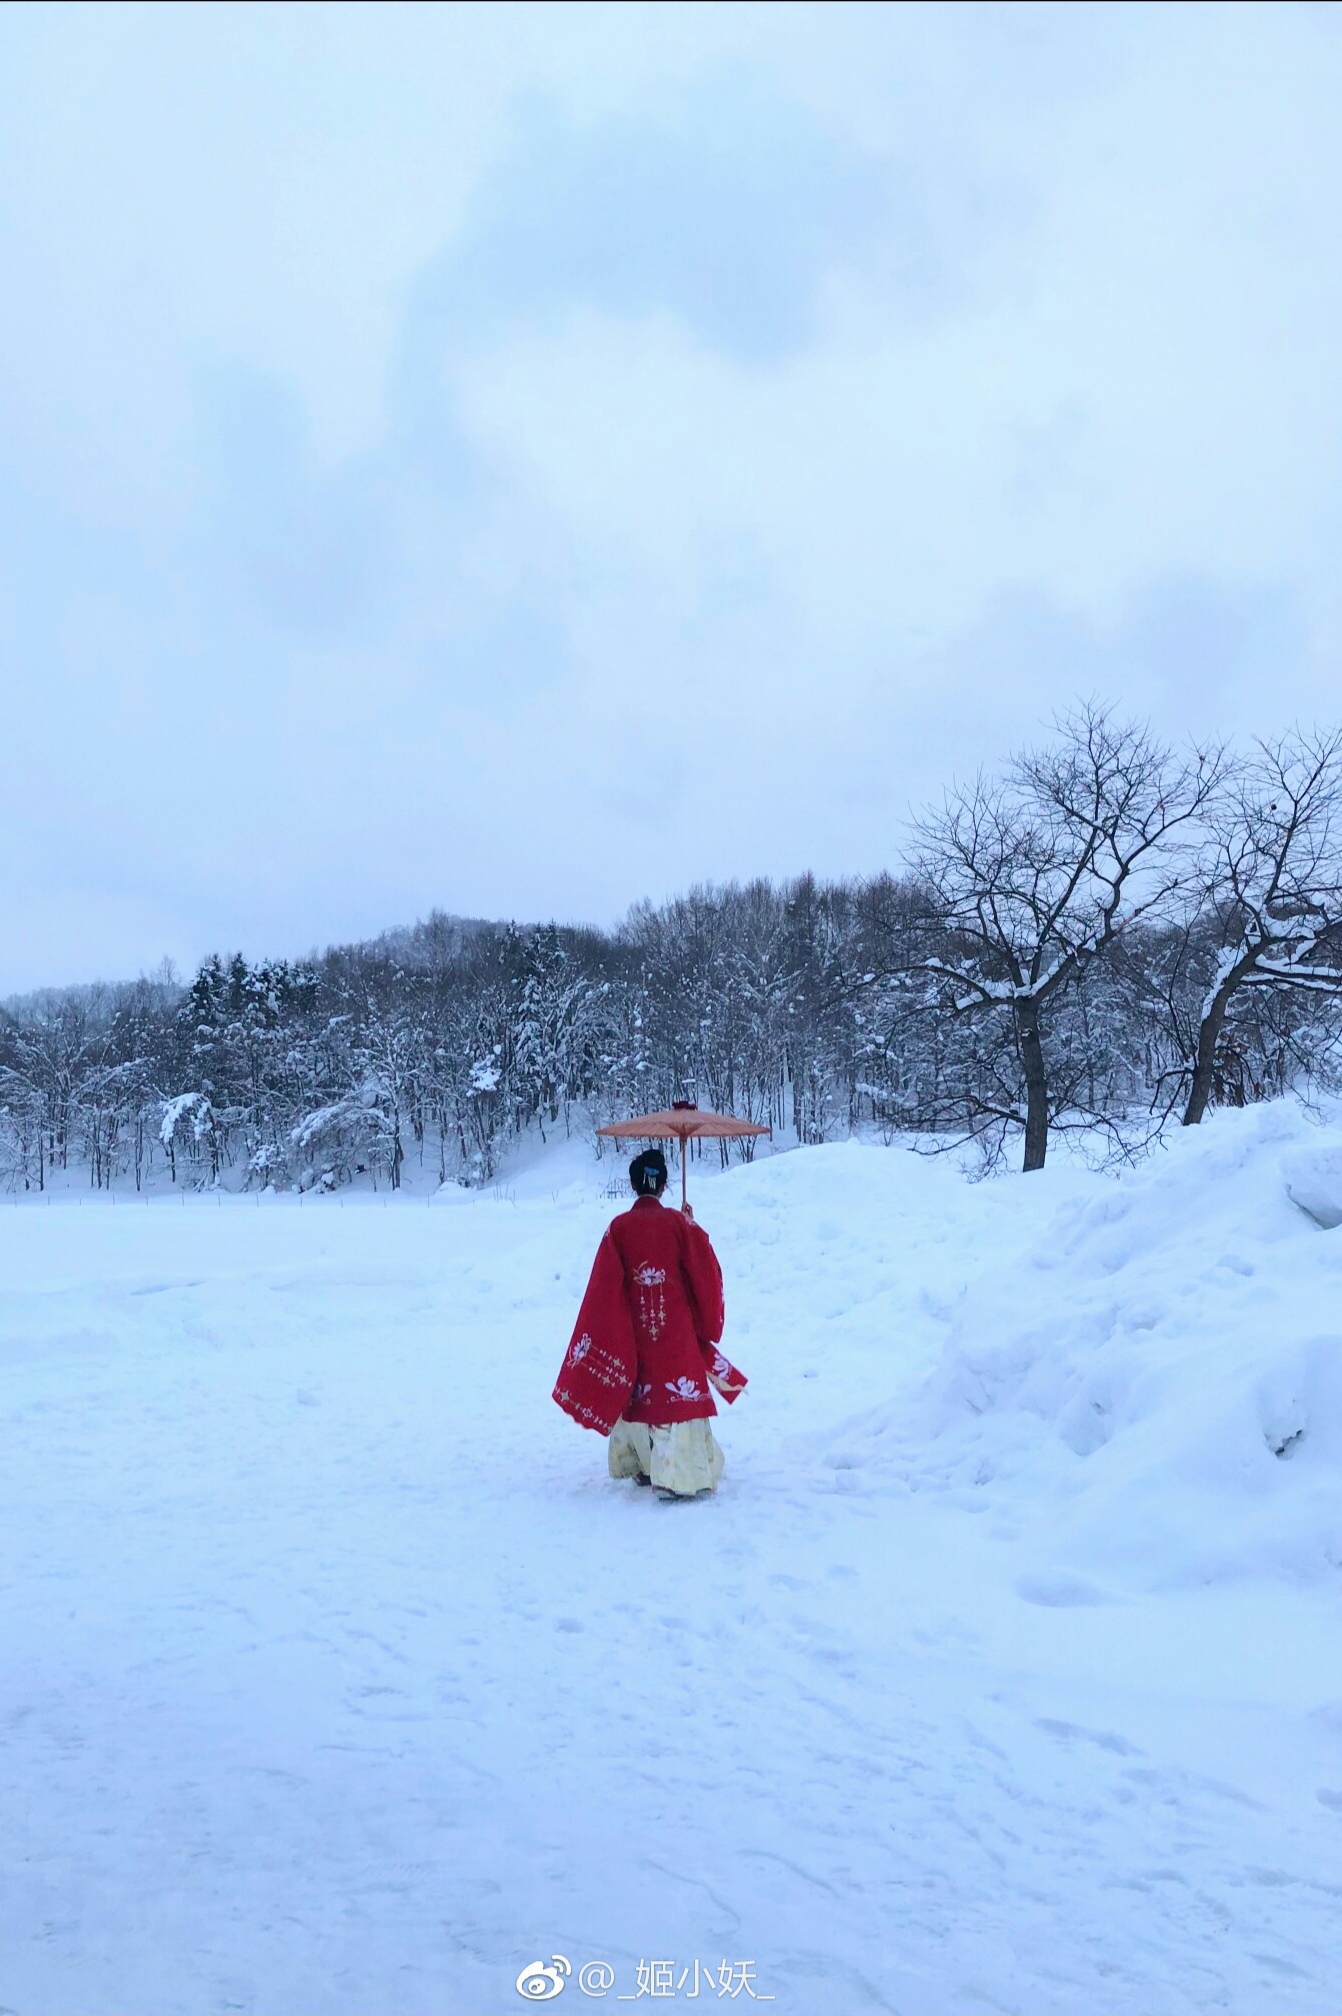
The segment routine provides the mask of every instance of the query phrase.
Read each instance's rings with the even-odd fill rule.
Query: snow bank
[[[1285,1103],[1222,1115],[1173,1139],[1156,1160],[1116,1181],[1080,1184],[1023,1250],[985,1267],[960,1297],[940,1359],[921,1385],[828,1439],[829,1456],[913,1489],[963,1491],[966,1504],[1007,1512],[1030,1527],[1042,1565],[1020,1585],[1027,1600],[1055,1606],[1101,1601],[1133,1588],[1167,1589],[1248,1577],[1335,1578],[1342,1569],[1342,1239],[1342,1219],[1342,1132],[1318,1127]]]
[[[1323,1229],[1333,1229],[1342,1224],[1342,1145],[1316,1145],[1290,1153],[1283,1158],[1282,1171],[1290,1198]]]

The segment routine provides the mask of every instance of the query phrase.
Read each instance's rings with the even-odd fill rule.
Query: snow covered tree
[[[1058,1060],[1049,1035],[1055,1007],[1087,977],[1096,960],[1143,920],[1159,914],[1188,872],[1181,831],[1204,810],[1220,772],[1218,752],[1197,749],[1180,763],[1143,728],[1116,722],[1104,708],[1089,704],[1059,718],[1053,742],[1014,757],[1004,777],[950,790],[941,809],[919,820],[916,871],[931,899],[933,918],[947,936],[947,950],[919,962],[938,1007],[951,1015],[1006,1026],[1010,1052],[997,1045],[985,1090],[966,1089],[970,1123],[1022,1128],[1026,1172],[1044,1167],[1050,1126],[1059,1102],[1049,1077]]]
[[[523,950],[521,983],[514,1024],[513,1053],[517,1088],[543,1126],[567,1116],[570,1103],[591,1089],[595,1048],[594,989],[583,962],[571,957],[558,928],[552,924],[528,935]]]
[[[1179,1019],[1177,982],[1190,970],[1202,982],[1192,1028],[1184,1020],[1187,1095],[1182,1124],[1197,1125],[1222,1088],[1239,1079],[1243,1099],[1244,1031],[1235,1011],[1255,994],[1288,992],[1332,1006],[1342,1002],[1342,734],[1297,731],[1256,744],[1252,755],[1229,769],[1205,814],[1208,834],[1197,897],[1183,940],[1170,996],[1172,1012]]]

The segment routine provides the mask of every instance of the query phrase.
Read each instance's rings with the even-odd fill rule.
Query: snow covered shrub
[[[172,1181],[177,1182],[179,1158],[184,1157],[189,1180],[198,1183],[217,1181],[220,1173],[220,1143],[217,1117],[212,1102],[205,1093],[192,1091],[179,1094],[164,1103],[159,1127],[159,1139],[167,1158]]]

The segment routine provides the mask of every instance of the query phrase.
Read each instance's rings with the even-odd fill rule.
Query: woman
[[[603,1237],[553,1397],[579,1424],[607,1434],[609,1474],[653,1487],[663,1499],[688,1499],[715,1489],[725,1463],[709,1424],[717,1411],[711,1387],[731,1404],[748,1382],[717,1349],[724,1323],[722,1275],[709,1239],[689,1213],[665,1209],[661,1201],[668,1175],[662,1151],[653,1148],[634,1158],[629,1172],[636,1203],[613,1221]]]

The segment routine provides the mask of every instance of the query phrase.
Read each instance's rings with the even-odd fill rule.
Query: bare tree
[[[1197,1125],[1215,1098],[1219,1079],[1237,1047],[1227,1024],[1239,996],[1250,990],[1273,989],[1342,996],[1342,732],[1298,731],[1256,744],[1254,755],[1227,773],[1207,812],[1208,839],[1194,923],[1202,925],[1201,942],[1215,953],[1215,962],[1198,1005],[1188,1048],[1188,1095],[1182,1124]]]
[[[974,1094],[971,1104],[981,1116],[1024,1131],[1024,1170],[1044,1167],[1052,1113],[1047,1018],[1051,1004],[1080,983],[1093,961],[1134,926],[1161,909],[1188,871],[1182,831],[1203,810],[1220,772],[1220,751],[1198,748],[1180,762],[1143,727],[1115,722],[1109,710],[1088,704],[1058,718],[1052,743],[1014,758],[1001,781],[979,777],[971,787],[951,789],[941,809],[916,822],[918,875],[931,893],[937,921],[949,937],[948,954],[921,960],[919,969],[933,982],[937,1004],[956,1016],[1006,1018],[1019,1071],[1020,1099],[998,1070],[996,1088]]]

